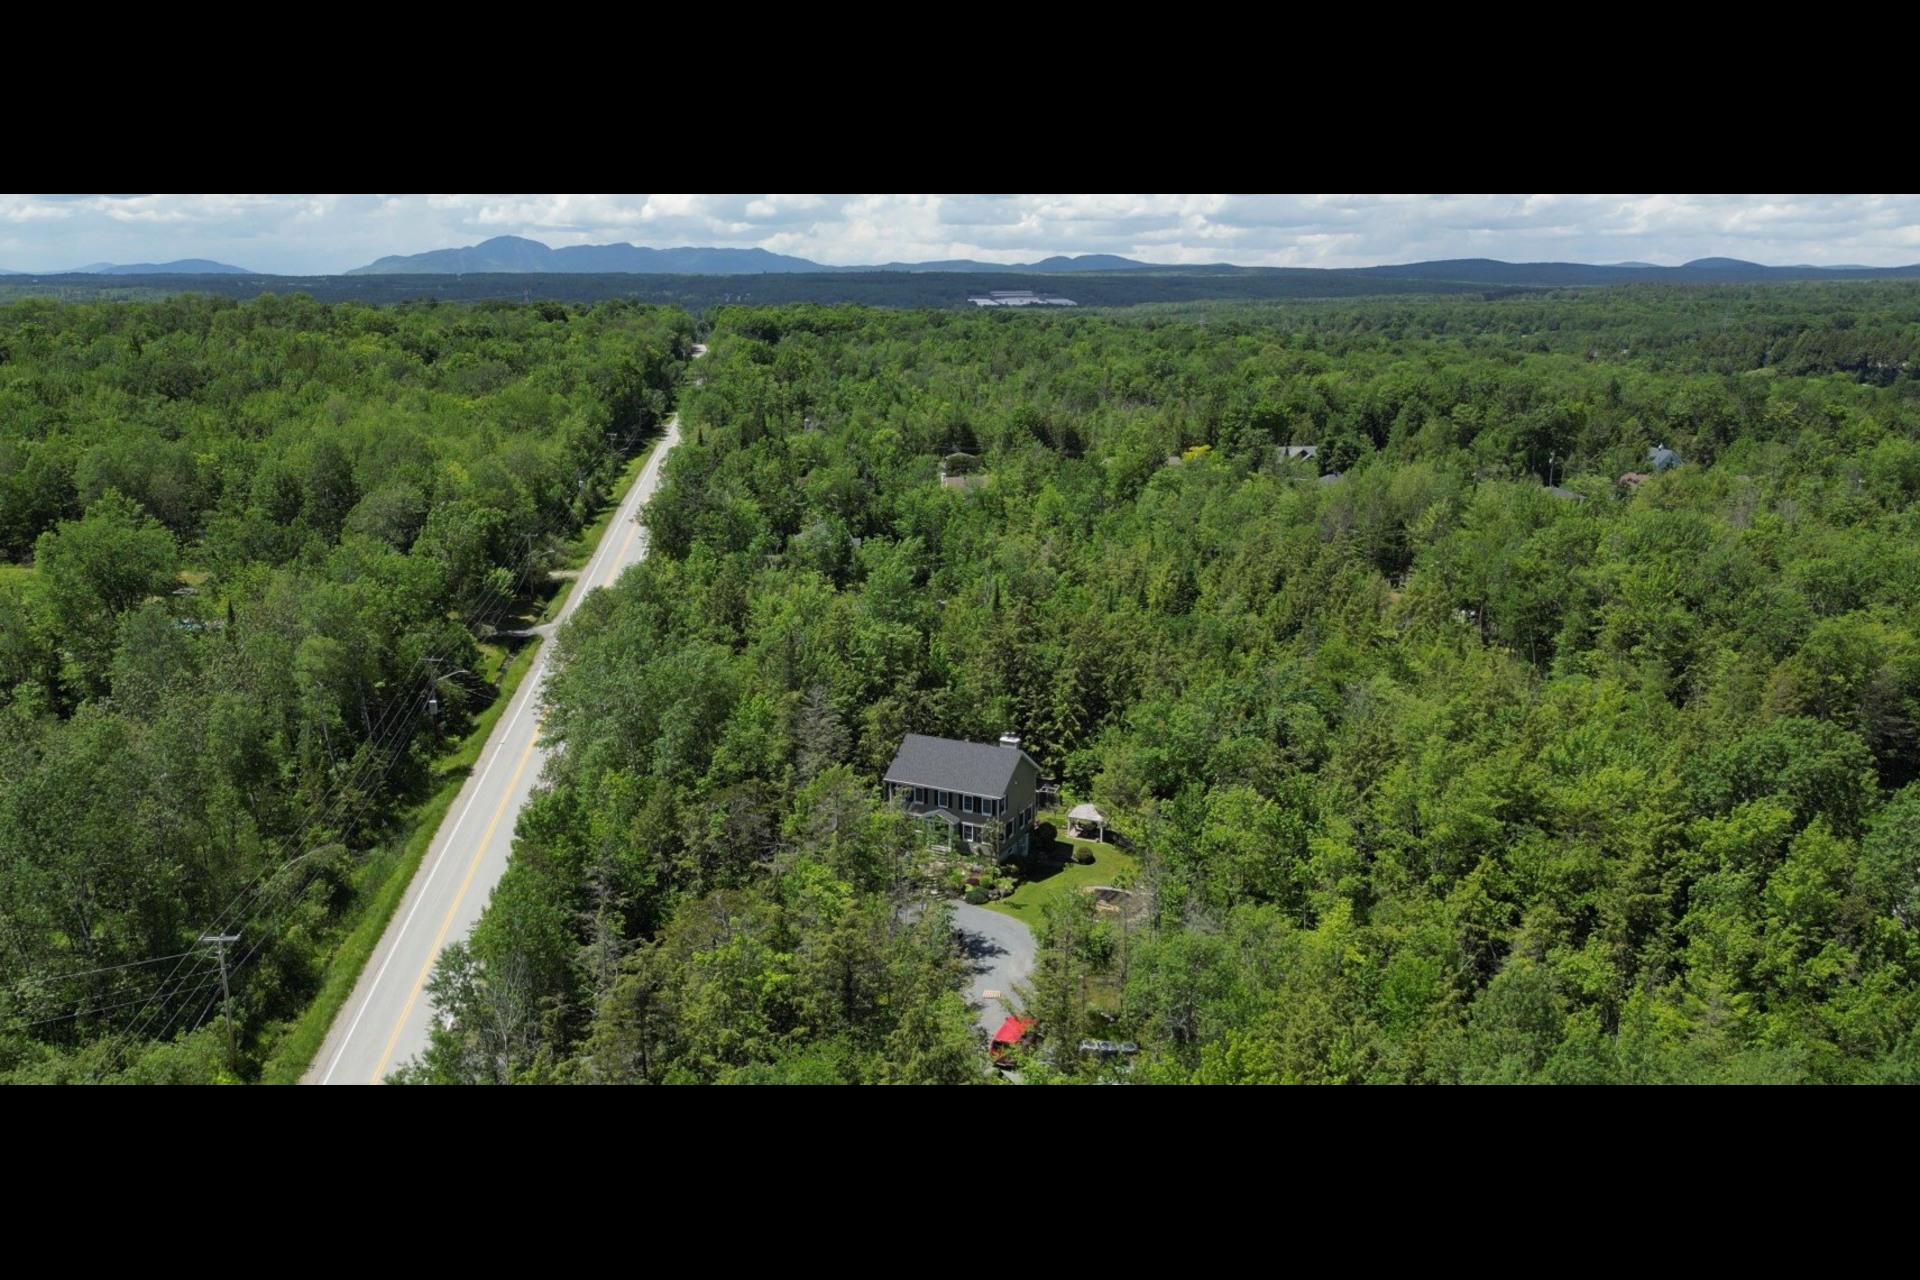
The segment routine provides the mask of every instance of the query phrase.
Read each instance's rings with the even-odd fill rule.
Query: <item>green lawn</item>
[[[1024,881],[1009,897],[986,904],[988,908],[1022,921],[1036,930],[1044,920],[1045,905],[1059,897],[1089,886],[1124,884],[1137,867],[1137,859],[1109,844],[1069,839],[1062,835],[1056,845],[1091,850],[1096,860],[1085,866],[1068,861],[1061,865],[1049,862],[1036,870],[1035,878]]]

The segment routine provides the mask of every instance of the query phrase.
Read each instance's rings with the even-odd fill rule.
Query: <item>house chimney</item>
[[[1004,747],[1015,749],[1019,749],[1021,745],[1021,740],[1018,735],[1011,733],[1003,733],[999,739],[999,744]]]

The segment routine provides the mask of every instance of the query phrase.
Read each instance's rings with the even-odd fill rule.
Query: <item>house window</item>
[[[926,792],[925,788],[919,787],[913,787],[913,799],[916,804],[926,804]]]
[[[975,799],[972,795],[967,795],[962,797],[961,807],[963,812],[968,813],[975,813]]]
[[[951,793],[946,791],[940,791],[938,794],[938,808],[947,809],[951,807]]]
[[[977,828],[972,824],[962,824],[962,837],[965,842],[972,843],[977,839]]]

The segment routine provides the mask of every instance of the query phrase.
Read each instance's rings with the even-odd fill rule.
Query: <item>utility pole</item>
[[[440,708],[437,692],[440,678],[438,666],[448,660],[429,655],[421,658],[421,663],[429,665],[429,684],[426,708],[429,717],[437,719]]]
[[[217,947],[220,961],[223,1004],[229,1044],[229,1066],[233,1066],[236,1056],[234,1033],[231,1015],[231,1006],[227,960],[227,948],[240,940],[238,935],[202,935],[199,940],[202,945],[213,945]]]

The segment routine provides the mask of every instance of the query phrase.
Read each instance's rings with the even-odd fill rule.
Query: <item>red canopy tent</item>
[[[1026,1034],[1035,1024],[1035,1019],[1015,1016],[1009,1016],[998,1029],[993,1038],[993,1043],[996,1048],[1017,1046],[1024,1038]]]

